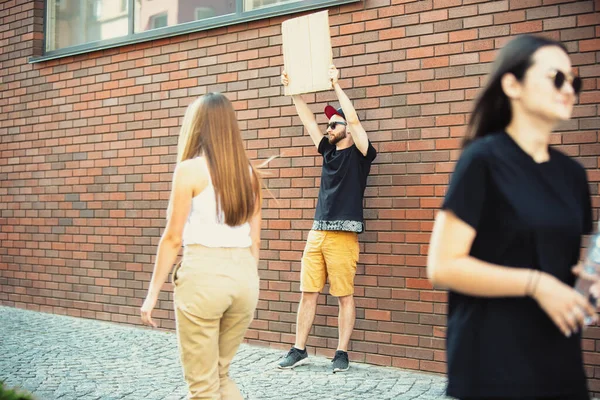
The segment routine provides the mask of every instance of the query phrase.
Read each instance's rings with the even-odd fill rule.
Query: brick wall
[[[236,107],[249,154],[255,160],[277,155],[266,183],[277,200],[265,199],[260,304],[247,341],[287,349],[293,341],[301,253],[315,210],[321,160],[278,81],[282,63],[280,25],[286,16],[29,65],[27,57],[40,52],[43,1],[0,0],[0,304],[80,317],[139,324],[138,309],[144,297],[164,217],[175,158],[178,126],[187,104],[206,91],[224,91]],[[446,293],[432,290],[425,273],[426,250],[434,215],[444,194],[472,102],[498,49],[515,34],[539,32],[564,42],[585,85],[572,120],[563,124],[553,143],[588,167],[594,206],[598,208],[600,101],[600,1],[524,0],[369,0],[329,9],[335,63],[341,70],[341,85],[346,89],[379,153],[366,194],[367,232],[361,235],[361,258],[356,280],[357,322],[351,346],[353,360],[443,373]],[[335,298],[322,296],[309,346],[318,353],[331,355],[337,343],[337,308]],[[592,391],[600,394],[600,327],[591,327],[584,336],[585,360]],[[170,286],[161,296],[156,316],[162,328],[174,328]],[[336,97],[330,91],[305,96],[316,113]]]

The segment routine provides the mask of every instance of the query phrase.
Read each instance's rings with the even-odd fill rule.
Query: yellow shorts
[[[301,263],[301,280],[300,291],[305,292],[321,292],[329,276],[330,294],[337,297],[341,297],[354,294],[354,280],[359,253],[358,234],[353,232],[337,231],[320,231],[310,230]]]

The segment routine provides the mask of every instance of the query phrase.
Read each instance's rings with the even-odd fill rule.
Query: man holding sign
[[[347,351],[355,320],[354,279],[359,254],[358,233],[364,232],[363,209],[363,197],[371,165],[376,156],[376,152],[359,120],[353,105],[338,83],[339,72],[333,64],[329,69],[329,78],[342,108],[336,109],[328,104],[324,111],[329,121],[325,136],[321,132],[314,115],[299,95],[292,96],[298,114],[323,159],[321,181],[314,220],[302,258],[301,273],[301,287],[302,295],[298,310],[295,343],[284,359],[279,364],[279,368],[290,369],[307,362],[306,342],[316,313],[318,295],[329,278],[330,294],[338,298],[339,309],[338,324],[339,337],[338,348],[332,361],[333,372],[347,371],[349,363]],[[285,71],[280,79],[285,87],[291,83]]]

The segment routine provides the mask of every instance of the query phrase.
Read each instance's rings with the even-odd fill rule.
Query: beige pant
[[[188,399],[235,400],[244,399],[235,383],[229,377],[229,367],[251,321],[258,301],[259,281],[256,262],[249,248],[210,248],[198,245],[185,246],[182,263],[174,272],[174,298],[179,349],[185,378],[189,388]]]

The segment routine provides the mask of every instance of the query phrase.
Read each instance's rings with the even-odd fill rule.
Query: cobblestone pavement
[[[141,399],[168,400],[185,400],[186,388],[182,378],[178,355],[175,333],[126,326],[97,321],[42,313],[0,306],[0,380],[5,380],[9,387],[19,386],[34,393],[39,400],[99,400],[137,400]],[[445,378],[439,376],[353,363],[347,373],[332,374],[329,369],[330,361],[326,358],[311,356],[312,362],[291,371],[282,371],[275,368],[278,359],[284,355],[282,351],[253,346],[243,345],[233,361],[231,374],[247,400],[282,399],[312,399],[325,400],[444,399]]]

